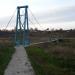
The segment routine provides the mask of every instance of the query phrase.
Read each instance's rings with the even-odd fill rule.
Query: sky
[[[10,29],[15,28],[16,24],[16,7],[19,6],[28,5],[29,7],[29,11],[28,9],[29,15],[29,19],[33,22],[33,26],[29,21],[29,27],[32,28],[30,27],[34,28],[37,27],[39,29],[48,29],[46,28],[53,29],[61,29],[59,28],[66,29],[75,29],[75,0],[0,0],[0,29],[5,29],[5,28],[11,17],[14,12],[15,12],[14,16],[15,15],[12,20],[10,25],[9,25],[7,29]],[[40,25],[36,23],[32,16],[31,15],[30,11],[32,11],[32,13],[33,13],[40,24]]]

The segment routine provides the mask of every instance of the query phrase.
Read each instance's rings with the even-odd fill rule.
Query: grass
[[[0,43],[0,75],[4,75],[4,72],[9,62],[12,57],[12,53],[13,54],[15,50],[13,45],[11,43],[3,42],[4,43]]]
[[[26,48],[28,55],[30,59],[32,65],[35,71],[36,75],[75,75],[75,39],[64,39],[66,40],[61,40],[57,42],[49,43],[45,43],[32,46]]]

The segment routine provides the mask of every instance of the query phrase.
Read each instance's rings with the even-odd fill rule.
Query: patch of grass
[[[1,42],[0,47],[0,75],[4,75],[4,71],[6,68],[12,56],[12,55],[14,52],[15,50],[13,45],[12,47],[12,45],[7,43],[7,44],[4,43],[3,45]]]
[[[67,39],[63,40],[62,42],[54,43],[56,42],[50,43],[46,43],[40,44],[33,46],[27,47],[26,49],[32,65],[35,71],[36,75],[75,75],[75,49],[74,44],[75,46],[75,40],[71,39],[73,40],[69,39],[65,40]]]

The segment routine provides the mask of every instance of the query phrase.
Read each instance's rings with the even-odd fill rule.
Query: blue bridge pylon
[[[17,16],[16,23],[16,27],[15,40],[16,45],[22,45],[26,47],[27,46],[30,44],[29,35],[29,30],[28,17],[28,10],[27,12],[28,6],[18,6],[17,9]]]

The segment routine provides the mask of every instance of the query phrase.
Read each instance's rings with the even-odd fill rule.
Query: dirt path
[[[27,54],[23,46],[18,46],[20,47],[15,47],[16,49],[16,51],[13,55],[12,59],[9,64],[6,70],[5,71],[4,75],[35,75],[32,67],[28,59]]]

